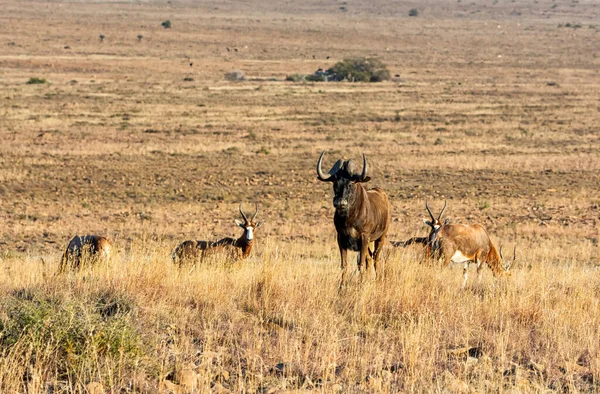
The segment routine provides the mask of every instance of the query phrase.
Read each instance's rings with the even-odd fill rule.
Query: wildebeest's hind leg
[[[360,245],[359,255],[360,259],[358,265],[361,282],[364,276],[364,273],[369,274],[369,257],[370,253],[369,248],[369,243],[368,236],[365,235],[361,236]],[[364,271],[360,270],[363,266],[365,267]]]
[[[382,271],[380,275],[378,275],[378,263],[384,244],[385,246],[386,236],[384,235],[377,240],[375,241],[374,246],[373,258],[373,262],[375,273],[375,278],[382,277],[383,269],[384,269],[383,261],[379,264],[380,266],[379,270],[381,270]]]

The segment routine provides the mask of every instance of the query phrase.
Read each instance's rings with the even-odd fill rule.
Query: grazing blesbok
[[[176,247],[172,254],[173,262],[180,265],[187,261],[203,260],[207,254],[212,254],[223,253],[228,254],[231,259],[238,260],[247,258],[252,250],[254,237],[254,229],[258,228],[263,223],[254,221],[258,212],[258,205],[255,204],[256,209],[251,219],[247,218],[242,209],[242,204],[240,204],[239,209],[243,221],[235,220],[236,224],[243,229],[243,233],[239,239],[228,237],[215,241],[189,240],[185,241]]]
[[[433,228],[427,242],[428,249],[434,259],[440,260],[445,268],[450,262],[464,264],[463,273],[463,289],[466,285],[470,263],[475,263],[477,268],[478,281],[481,282],[482,274],[481,270],[484,263],[490,267],[495,277],[501,277],[510,276],[510,269],[516,258],[516,247],[515,245],[513,260],[505,266],[501,248],[497,250],[484,227],[480,224],[468,225],[443,223],[439,222],[444,211],[435,219],[428,206],[426,206],[433,221],[425,221]]]
[[[59,272],[63,273],[68,269],[72,269],[76,270],[81,268],[82,263],[87,261],[94,263],[100,260],[108,263],[112,250],[112,244],[107,238],[95,235],[84,235],[82,236],[74,236],[70,241],[61,259]]]
[[[367,189],[363,184],[371,179],[368,175],[368,166],[366,157],[363,153],[363,168],[360,174],[354,172],[352,160],[344,161],[340,159],[336,162],[327,175],[322,171],[321,166],[325,151],[323,151],[318,160],[316,168],[319,181],[332,182],[334,191],[333,204],[335,208],[334,223],[337,233],[337,240],[341,257],[342,278],[340,284],[340,288],[345,282],[347,267],[347,254],[348,250],[359,252],[358,259],[359,272],[364,265],[368,273],[368,257],[372,257],[377,277],[377,262],[386,239],[390,221],[390,205],[386,193],[380,188]],[[369,243],[375,243],[372,253],[369,248]]]

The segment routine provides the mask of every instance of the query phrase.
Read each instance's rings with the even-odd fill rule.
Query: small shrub
[[[143,38],[143,35],[140,34],[138,35],[137,36],[138,41],[140,41],[140,43]]]
[[[46,84],[47,82],[47,80],[42,78],[32,77],[27,81],[27,84]]]
[[[99,37],[100,41],[103,42],[105,38],[105,35],[104,34],[100,34]]]
[[[411,10],[410,8],[408,15],[411,17],[416,17],[420,14],[419,13],[418,9],[414,8],[412,8]]]
[[[349,81],[358,82],[379,82],[390,79],[390,74],[386,65],[379,60],[374,58],[369,58],[358,57],[354,58],[348,58],[335,64],[331,69],[334,74],[341,79],[345,79]]]
[[[225,80],[230,81],[243,81],[246,79],[242,71],[237,70],[225,74],[224,76]]]
[[[161,23],[161,26],[166,29],[170,29],[171,27],[171,22],[170,20],[166,20]]]
[[[327,81],[327,77],[324,75],[312,74],[305,76],[305,80],[311,82],[323,82]]]
[[[305,81],[306,77],[304,75],[300,74],[292,74],[286,76],[285,81],[297,82],[301,82]]]

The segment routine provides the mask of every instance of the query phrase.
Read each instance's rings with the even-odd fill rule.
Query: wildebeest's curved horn
[[[425,202],[426,208],[433,222],[434,221],[435,221],[434,215],[432,213],[428,205],[427,201]]]
[[[367,178],[368,170],[368,166],[366,156],[363,152],[363,168],[362,173],[360,176],[360,180],[363,181]]]
[[[240,203],[239,210],[240,213],[242,217],[245,221],[246,222],[248,222],[248,220],[242,209],[242,203]]]
[[[323,151],[321,154],[317,163],[317,168],[316,166],[317,171],[318,179],[323,182],[332,181],[332,175],[326,176],[325,175],[322,170],[321,166],[323,157],[326,151]]]
[[[253,222],[258,212],[258,206],[256,202],[255,205],[255,212],[252,217],[250,221],[252,222],[252,220]]]
[[[441,219],[444,212],[446,208],[447,202],[448,201],[444,200],[444,206],[441,212],[438,217],[438,221],[439,220]]]

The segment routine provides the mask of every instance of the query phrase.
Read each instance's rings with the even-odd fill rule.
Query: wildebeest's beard
[[[354,200],[355,196],[355,183],[349,179],[341,177],[334,181],[333,187],[334,189],[334,195],[333,204],[335,208],[337,213],[343,216],[348,216],[349,208],[352,204]]]

